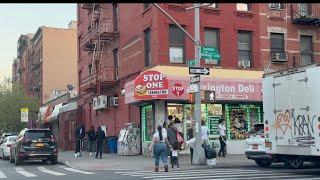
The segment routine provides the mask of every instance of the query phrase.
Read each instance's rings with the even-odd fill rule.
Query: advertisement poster
[[[209,138],[212,139],[212,138],[214,139],[219,138],[219,128],[218,130],[219,120],[222,118],[219,116],[208,116],[209,130]]]

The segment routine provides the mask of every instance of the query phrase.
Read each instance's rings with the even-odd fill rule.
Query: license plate
[[[38,143],[37,142],[36,147],[43,147],[45,145],[42,143]]]
[[[252,147],[252,149],[258,149],[258,144],[253,144]]]
[[[265,146],[270,148],[271,146],[272,148],[272,143],[270,142],[265,142]]]

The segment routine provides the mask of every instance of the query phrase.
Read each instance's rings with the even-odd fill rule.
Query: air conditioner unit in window
[[[113,97],[111,98],[110,99],[110,106],[114,107],[119,106],[118,103],[118,97]]]
[[[279,3],[269,3],[269,8],[272,9],[281,9],[281,4]]]
[[[251,62],[248,60],[243,60],[239,61],[239,67],[241,68],[245,68],[243,69],[250,67],[251,67]]]
[[[92,100],[92,102],[93,110],[97,110],[99,106],[98,102],[98,98],[96,97],[95,96]]]
[[[286,62],[287,61],[286,54],[287,53],[272,53],[271,56],[271,61],[274,62]]]
[[[108,107],[108,96],[104,95],[102,95],[98,96],[98,98],[99,104],[98,109],[107,109]]]

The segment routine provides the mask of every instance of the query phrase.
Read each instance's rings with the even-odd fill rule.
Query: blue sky
[[[0,41],[1,39],[0,48],[0,82],[6,77],[11,77],[12,60],[17,56],[17,40],[21,34],[31,33],[35,33],[38,28],[43,25],[50,27],[67,28],[70,21],[73,20],[77,20],[77,10],[76,12],[77,5],[69,3],[61,4],[56,3],[48,4],[32,4],[28,3],[22,4],[4,4],[0,3]]]

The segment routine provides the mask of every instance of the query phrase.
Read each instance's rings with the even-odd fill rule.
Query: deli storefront
[[[227,136],[229,141],[228,146],[228,154],[244,154],[246,132],[256,123],[262,123],[262,98],[261,89],[262,87],[261,80],[263,72],[259,71],[233,70],[215,69],[210,69],[210,75],[201,77],[200,91],[206,90],[215,91],[216,99],[215,103],[201,103],[201,115],[209,129],[209,137],[210,141],[218,140],[218,122],[221,117],[226,120]],[[186,91],[190,83],[190,77],[188,73],[188,67],[158,66],[143,72],[131,82],[126,83],[125,88],[125,99],[127,104],[132,103],[140,106],[140,113],[142,152],[144,155],[148,154],[147,148],[150,144],[157,125],[162,125],[169,115],[174,115],[183,121],[183,135],[185,140],[190,140],[193,136],[195,127],[194,114],[194,104],[189,102],[189,95]]]

